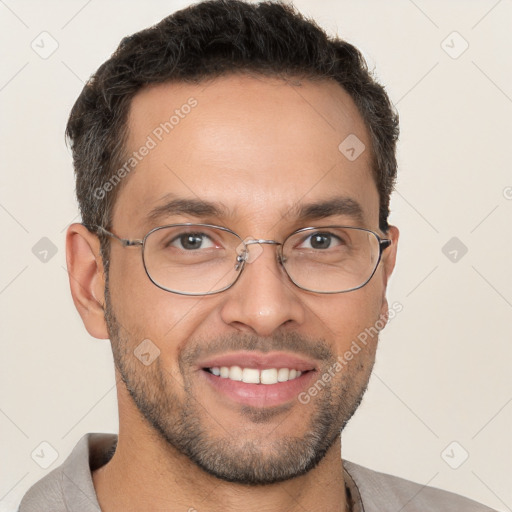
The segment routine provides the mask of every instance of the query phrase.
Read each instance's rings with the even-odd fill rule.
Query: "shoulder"
[[[49,473],[33,485],[29,489],[25,494],[21,502],[18,512],[67,512],[66,506],[63,498],[62,486],[63,474],[62,465]]]
[[[114,434],[89,433],[82,437],[62,465],[53,470],[33,485],[25,494],[20,504],[18,512],[70,512],[75,511],[86,512],[90,511],[97,512],[99,508],[90,470],[103,465],[110,455],[117,438]]]
[[[457,512],[495,512],[490,508],[464,497],[450,492],[420,484],[401,478],[369,469],[348,461],[344,461],[344,468],[352,479],[360,494],[364,507],[365,512],[371,512],[376,511],[381,512],[401,510],[403,512],[440,512],[444,511]]]

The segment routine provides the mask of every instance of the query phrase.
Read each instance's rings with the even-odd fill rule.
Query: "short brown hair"
[[[379,194],[379,226],[385,233],[388,229],[389,202],[396,180],[397,166],[395,153],[399,130],[398,117],[383,87],[373,78],[361,53],[352,45],[338,38],[331,38],[313,21],[305,18],[292,7],[278,2],[247,3],[239,0],[209,0],[192,5],[165,18],[156,25],[123,39],[115,52],[87,82],[71,111],[66,131],[72,150],[76,177],[76,191],[83,224],[110,227],[113,206],[120,187],[115,187],[107,194],[95,194],[114,174],[124,160],[128,115],[131,99],[144,85],[172,81],[195,82],[235,72],[251,71],[270,76],[289,76],[313,79],[334,79],[346,90],[356,104],[370,134],[373,159],[373,173]]]

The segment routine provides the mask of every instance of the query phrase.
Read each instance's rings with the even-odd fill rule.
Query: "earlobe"
[[[104,297],[105,281],[103,266],[100,253],[100,242],[96,235],[92,233],[82,224],[75,223],[68,228],[66,239],[66,257],[71,293],[76,307],[89,334],[98,339],[109,339],[104,313],[104,307],[105,301]]]

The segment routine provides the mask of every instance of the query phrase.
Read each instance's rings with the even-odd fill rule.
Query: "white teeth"
[[[289,378],[289,369],[287,368],[280,368],[278,372],[277,379],[280,382],[284,382],[288,380]]]
[[[285,382],[299,377],[303,373],[295,369],[281,368],[273,368],[261,370],[250,368],[246,368],[242,369],[240,366],[224,367],[214,367],[210,368],[211,373],[222,378],[229,378],[230,380],[241,381],[245,383],[258,384],[275,384],[279,382]]]
[[[260,383],[260,373],[257,369],[245,368],[244,368],[243,372],[242,381],[246,383]]]
[[[262,384],[274,384],[278,382],[277,377],[278,372],[277,369],[265,369],[261,371],[261,374],[260,379]]]
[[[243,377],[243,371],[241,367],[237,366],[234,366],[229,368],[229,379],[238,381],[242,381]]]

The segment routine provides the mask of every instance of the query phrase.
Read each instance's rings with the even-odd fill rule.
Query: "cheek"
[[[373,280],[361,289],[353,292],[353,304],[354,312],[353,310],[354,319],[358,319],[357,326],[355,321],[355,326],[360,332],[375,325],[380,318],[381,313],[382,301],[381,288],[377,280]]]
[[[111,260],[109,282],[110,294],[113,308],[118,321],[131,338],[139,337],[148,338],[152,340],[162,340],[168,332],[184,318],[193,305],[188,299],[162,290],[152,283],[145,272],[139,248],[139,254],[113,254]],[[128,248],[123,251],[132,251]]]
[[[178,351],[180,346],[201,330],[203,324],[211,325],[211,314],[215,307],[215,300],[210,297],[189,297],[171,293],[159,288],[151,282],[144,269],[142,260],[133,255],[129,258],[112,258],[111,262],[109,283],[112,306],[117,319],[122,327],[124,335],[133,347],[145,339],[149,339],[159,347],[163,358],[171,357]]]
[[[375,326],[381,325],[380,319],[382,302],[381,290],[377,282],[370,281],[365,287],[348,293],[321,297],[311,300],[307,305],[311,312],[310,321],[315,325],[319,326],[319,331],[314,334],[324,337],[328,340],[332,340],[333,347],[338,354],[343,354],[351,345],[354,340],[365,338],[365,346],[376,348],[377,336],[375,332]],[[367,335],[370,331],[374,335]]]

